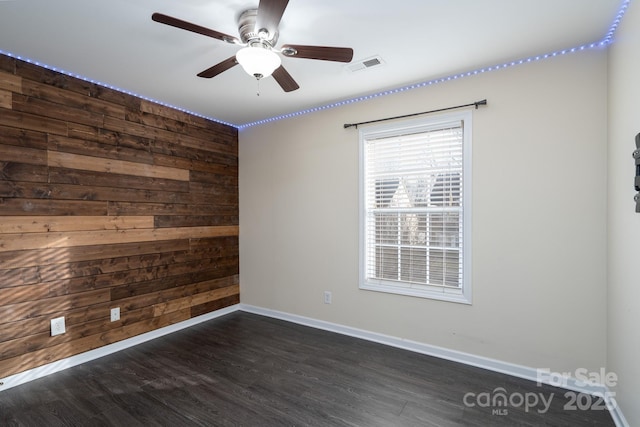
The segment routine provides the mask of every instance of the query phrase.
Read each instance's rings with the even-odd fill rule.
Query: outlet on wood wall
[[[0,55],[0,379],[17,373],[238,303],[239,299],[237,129],[225,126],[8,57]],[[50,319],[65,316],[66,334],[50,337]],[[120,307],[121,320],[110,322],[110,308]]]

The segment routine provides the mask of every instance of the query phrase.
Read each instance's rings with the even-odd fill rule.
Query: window
[[[363,128],[360,132],[360,288],[379,291],[471,304],[470,272],[470,243],[471,111],[397,124]]]

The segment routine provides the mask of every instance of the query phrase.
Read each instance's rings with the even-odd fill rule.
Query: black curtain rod
[[[392,117],[362,122],[349,124],[344,124],[344,128],[356,127],[356,128],[360,125],[368,124],[391,120],[405,118],[420,115],[438,112],[467,107],[474,106],[477,110],[480,105],[487,105],[487,100],[486,99],[472,103],[439,109],[428,111],[410,114]]]

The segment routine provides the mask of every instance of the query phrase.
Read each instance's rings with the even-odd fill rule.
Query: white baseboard
[[[274,318],[298,324],[341,334],[423,354],[440,358],[480,368],[554,386],[559,385],[539,377],[537,369],[449,349],[368,331],[329,322],[241,303],[240,310],[251,313]],[[585,384],[572,377],[562,377],[562,388],[592,395],[605,396],[612,396],[606,386]],[[618,405],[611,398],[607,398],[607,406],[612,408],[610,412],[617,427],[629,427]]]
[[[615,423],[616,427],[630,427],[630,425],[627,421],[622,412],[620,407],[616,404],[610,412]]]
[[[237,304],[178,323],[159,329],[155,330],[136,336],[83,353],[63,359],[4,378],[0,379],[0,392],[8,389],[37,379],[108,355],[145,342],[195,325],[233,312],[239,310],[239,304]]]

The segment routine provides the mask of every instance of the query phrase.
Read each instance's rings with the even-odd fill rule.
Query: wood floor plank
[[[565,390],[481,369],[349,337],[247,313],[236,312],[11,389],[0,392],[0,425],[38,426],[43,425],[89,425],[134,426],[142,425],[219,426],[409,426],[614,426],[610,413],[597,410],[566,410]],[[490,392],[500,387],[512,393],[538,393],[552,399],[547,412],[512,405],[500,416],[489,407],[471,406],[464,404],[464,394]]]

